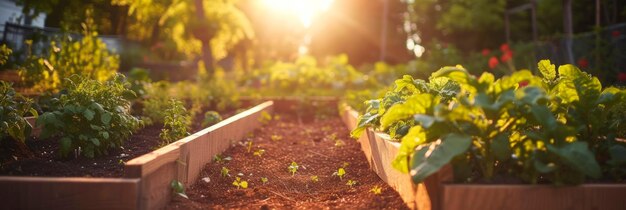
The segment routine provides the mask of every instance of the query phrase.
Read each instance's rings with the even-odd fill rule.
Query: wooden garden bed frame
[[[125,176],[121,178],[52,177],[24,177],[4,176],[0,177],[0,196],[4,201],[1,208],[12,209],[157,209],[162,208],[168,204],[172,196],[171,182],[175,180],[181,182],[186,186],[193,183],[197,179],[202,168],[211,161],[213,156],[220,153],[229,147],[233,143],[240,140],[255,129],[261,126],[260,117],[263,112],[273,113],[275,102],[267,101],[182,139],[152,152],[128,161],[125,165]]]
[[[445,167],[419,184],[414,184],[409,174],[403,174],[392,168],[391,163],[398,151],[400,143],[390,141],[388,135],[368,129],[367,135],[362,135],[358,140],[364,153],[368,160],[373,171],[384,181],[397,191],[408,206],[413,209],[455,210],[457,209],[478,210],[504,209],[511,210],[542,209],[603,209],[613,210],[626,209],[626,184],[586,184],[575,186],[558,187],[543,185],[504,185],[466,184],[452,184],[453,177],[451,167]],[[357,124],[358,112],[345,105],[340,105],[341,118],[349,129],[354,129]]]

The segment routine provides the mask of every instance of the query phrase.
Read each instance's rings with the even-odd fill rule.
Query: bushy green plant
[[[582,183],[586,177],[596,178],[612,175],[618,179],[624,174],[620,167],[626,163],[624,143],[615,140],[619,125],[623,120],[609,113],[615,104],[623,103],[626,98],[626,91],[613,88],[603,89],[599,81],[572,65],[559,66],[558,73],[548,61],[541,61],[538,66],[543,77],[535,76],[526,69],[498,79],[490,73],[484,73],[479,77],[475,77],[462,67],[444,67],[431,76],[430,81],[443,78],[459,85],[461,89],[449,99],[439,94],[426,91],[414,92],[385,110],[378,120],[362,121],[378,113],[363,116],[358,124],[374,127],[386,132],[397,123],[411,124],[408,133],[402,137],[398,155],[392,163],[395,168],[406,173],[410,172],[415,182],[420,182],[447,164],[452,164],[456,179],[460,181],[490,180],[498,176],[512,176],[530,183],[547,182],[558,184]],[[396,81],[396,89],[405,83],[404,79]]]
[[[209,111],[204,114],[204,119],[202,123],[203,128],[204,127],[212,125],[222,121],[222,117],[221,116],[218,112],[213,111]]]
[[[32,100],[26,98],[19,94],[12,88],[12,84],[4,81],[0,81],[0,140],[4,140],[8,136],[18,141],[23,143],[30,134],[32,127],[24,118],[27,113],[31,113],[34,117],[39,115],[31,106],[32,104]]]
[[[1,44],[0,47],[0,67],[3,67],[8,62],[9,58],[13,51],[5,44]]]
[[[135,97],[134,92],[128,89],[129,85],[123,75],[117,74],[110,80],[102,82],[78,75],[73,75],[63,81],[67,94],[61,95],[59,99],[54,101],[51,111],[42,114],[38,119],[37,124],[43,127],[41,138],[47,138],[53,136],[59,136],[59,150],[61,156],[65,157],[73,151],[77,151],[86,157],[92,158],[96,156],[106,154],[109,149],[121,147],[126,139],[141,126],[140,120],[129,114],[130,103],[127,99]]]
[[[185,108],[182,102],[174,99],[170,99],[167,109],[164,110],[164,120],[163,122],[164,126],[159,135],[163,142],[163,143],[167,144],[180,139],[186,136],[190,135],[188,131],[191,122],[191,118],[189,114]]]
[[[78,40],[73,40],[69,35],[60,40],[51,42],[51,49],[48,56],[42,57],[37,57],[30,55],[25,64],[20,69],[20,73],[23,79],[33,85],[33,89],[37,91],[56,91],[62,89],[62,80],[75,74],[102,82],[108,80],[114,76],[119,66],[119,56],[109,51],[106,45],[97,35],[93,28],[93,20],[89,18],[83,26],[83,37]]]

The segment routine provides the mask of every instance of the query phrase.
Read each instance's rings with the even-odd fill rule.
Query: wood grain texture
[[[138,202],[139,192],[139,179],[99,178],[60,178],[38,177],[0,177],[0,197],[2,201],[1,209],[101,209],[105,210],[114,209],[137,209],[139,204]]]

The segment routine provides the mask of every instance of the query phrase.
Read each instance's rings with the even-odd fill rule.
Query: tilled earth
[[[207,164],[196,183],[186,189],[187,199],[176,196],[166,209],[321,209],[407,209],[397,192],[391,188],[369,169],[368,163],[357,142],[349,137],[349,132],[338,116],[321,116],[302,119],[290,114],[281,113],[266,125],[220,155],[222,160]],[[247,189],[237,188],[233,183],[237,177],[248,183]],[[346,174],[341,178],[332,174],[345,165]],[[296,162],[298,166],[297,172],[293,175],[288,169],[292,162]],[[228,175],[222,176],[223,167],[228,168]],[[375,188],[380,188],[380,195],[371,191]],[[346,185],[350,181],[357,182],[352,186]],[[254,153],[265,150],[261,156]],[[262,183],[261,178],[266,178],[268,182]],[[318,181],[313,181],[312,176],[317,176]]]

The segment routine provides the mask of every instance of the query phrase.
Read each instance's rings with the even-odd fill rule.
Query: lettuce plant
[[[547,182],[558,184],[582,183],[586,177],[600,178],[607,170],[620,177],[623,173],[619,168],[625,163],[623,155],[624,143],[615,140],[619,123],[624,120],[608,111],[616,104],[623,103],[626,92],[615,88],[607,88],[603,90],[597,78],[590,76],[571,65],[560,66],[557,73],[548,60],[538,63],[542,76],[536,76],[526,69],[498,79],[488,72],[478,77],[471,75],[461,66],[443,68],[431,75],[430,82],[443,78],[460,86],[459,93],[448,99],[443,94],[421,91],[408,95],[402,100],[385,109],[382,115],[375,113],[379,119],[370,125],[387,132],[399,123],[411,126],[402,138],[399,153],[392,163],[396,169],[411,174],[415,182],[420,182],[447,164],[453,165],[456,180],[462,181],[490,180],[499,176],[512,176],[530,183]],[[367,112],[359,122],[359,126],[368,125],[362,120],[367,118]],[[403,83],[400,79],[396,84],[397,89]]]

